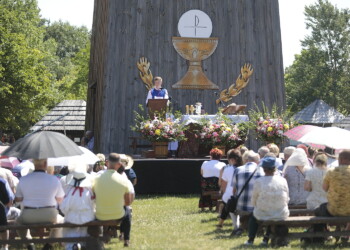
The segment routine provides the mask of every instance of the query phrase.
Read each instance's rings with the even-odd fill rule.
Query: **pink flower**
[[[214,132],[213,135],[215,137],[219,136],[220,135],[216,132]]]

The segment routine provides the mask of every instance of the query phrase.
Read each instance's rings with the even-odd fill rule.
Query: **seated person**
[[[324,178],[328,170],[327,165],[327,157],[325,153],[317,153],[313,161],[314,163],[314,168],[306,172],[305,182],[304,187],[305,190],[310,192],[307,198],[307,209],[311,209],[314,210],[322,204],[327,202],[327,194],[322,188]]]
[[[254,205],[253,215],[249,219],[249,238],[245,245],[252,245],[256,236],[258,228],[258,221],[271,220],[284,220],[289,216],[288,203],[289,199],[287,182],[284,178],[278,175],[275,175],[276,167],[276,158],[272,157],[266,157],[262,159],[261,164],[265,174],[265,176],[259,178],[255,181],[251,200],[253,207]],[[284,226],[276,226],[275,230],[281,234],[278,238],[272,240],[272,245],[282,246],[287,245],[286,236],[289,229]],[[271,229],[272,228],[268,227],[262,245],[267,245]]]
[[[63,218],[58,214],[57,205],[64,199],[64,191],[57,177],[46,173],[47,163],[47,159],[34,159],[33,162],[35,167],[35,171],[21,178],[17,188],[15,201],[23,203],[23,209],[21,214],[16,221],[19,224],[53,223],[59,223],[63,222]],[[19,236],[23,239],[30,239],[31,237],[29,230],[18,230]],[[50,237],[54,237],[60,233],[61,233],[61,229],[51,229],[50,233]],[[52,249],[51,245],[47,243],[43,249]],[[28,245],[28,249],[35,249],[33,244]]]
[[[327,173],[324,178],[323,184],[323,188],[327,193],[328,203],[324,203],[319,206],[315,211],[315,216],[324,216],[328,217],[335,216],[350,216],[350,194],[349,190],[350,182],[350,150],[343,150],[339,155],[338,162],[339,160],[339,166],[333,169],[329,169]],[[326,229],[326,225],[316,225],[314,228],[315,231],[322,231]],[[348,224],[345,230],[350,230],[350,224]]]
[[[11,204],[14,198],[14,195],[10,187],[10,186],[6,180],[0,177],[0,226],[6,226],[7,224],[7,212],[8,208]],[[0,231],[0,243],[1,241],[2,240],[8,240],[9,238],[9,234],[7,230],[3,231]],[[2,249],[8,249],[6,245],[2,245]]]
[[[309,161],[305,152],[303,148],[297,148],[290,157],[285,164],[283,171],[283,175],[286,179],[288,184],[290,201],[289,199],[289,205],[306,205],[306,200],[310,192],[304,190],[305,173],[312,168],[309,165]]]
[[[93,190],[95,194],[96,208],[96,218],[101,221],[116,220],[122,221],[124,217],[130,217],[129,211],[125,210],[124,206],[131,206],[133,196],[132,196],[130,187],[127,179],[117,172],[122,165],[122,160],[120,155],[116,153],[110,153],[107,164],[108,169],[103,173],[95,178],[93,185]],[[104,227],[103,232],[106,237],[107,235],[107,227]]]
[[[220,161],[223,154],[221,150],[215,148],[210,151],[210,161],[204,161],[201,167],[201,184],[202,194],[199,201],[199,207],[203,212],[205,207],[209,207],[210,211],[215,205],[216,207],[217,200],[212,200],[210,195],[203,195],[203,192],[208,191],[220,191],[219,182],[220,172],[222,168],[226,165],[225,163]]]
[[[91,177],[87,172],[87,165],[83,164],[78,160],[75,160],[75,162],[70,163],[73,169],[72,174],[72,178],[68,184],[66,195],[63,201],[60,206],[61,211],[65,215],[64,222],[66,222],[81,225],[89,222],[95,219],[94,202],[94,195],[92,189],[92,181]],[[88,236],[87,227],[79,227],[75,228],[63,228],[63,237],[84,237]],[[78,244],[83,245],[83,243],[66,243],[65,246],[66,250],[75,249],[79,249]]]
[[[225,167],[222,176],[222,180],[220,188],[221,189],[223,206],[220,217],[220,222],[219,220],[218,228],[222,228],[224,223],[229,214],[232,219],[233,225],[233,235],[239,227],[239,216],[229,212],[226,206],[228,201],[231,197],[233,194],[233,190],[231,186],[233,175],[235,169],[243,164],[241,155],[240,150],[236,149],[233,149],[228,151],[227,155],[228,161],[229,164]]]

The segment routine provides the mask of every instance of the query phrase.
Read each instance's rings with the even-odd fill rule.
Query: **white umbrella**
[[[100,160],[95,154],[88,149],[83,147],[79,146],[79,149],[84,152],[83,153],[82,155],[72,156],[66,157],[52,158],[48,158],[48,166],[68,166],[69,162],[70,161],[76,159],[77,159],[84,162],[86,164],[94,164],[98,161]]]
[[[335,149],[350,149],[350,131],[343,129],[335,127],[326,127],[328,128],[324,128],[312,131],[308,133],[298,140],[304,143],[310,143],[322,145]]]

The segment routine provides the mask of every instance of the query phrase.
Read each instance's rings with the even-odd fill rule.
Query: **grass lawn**
[[[246,233],[237,238],[231,238],[230,235],[232,228],[231,220],[226,221],[223,229],[217,230],[215,226],[217,223],[217,213],[207,212],[199,212],[198,205],[199,196],[195,195],[188,195],[184,196],[138,196],[132,205],[133,209],[133,216],[130,249],[267,249],[267,247],[259,247],[262,238],[257,238],[254,246],[247,247],[242,245],[247,239]],[[350,244],[342,245],[333,242],[328,243],[324,246],[303,246],[298,240],[290,242],[289,246],[282,249],[350,249]],[[113,239],[111,243],[106,246],[106,249],[119,249],[124,246],[119,240]]]

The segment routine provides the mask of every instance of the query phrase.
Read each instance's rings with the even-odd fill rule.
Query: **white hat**
[[[297,148],[290,157],[285,164],[284,171],[289,166],[309,166],[309,162],[306,154],[304,150],[300,148]]]
[[[87,172],[87,165],[80,161],[73,160],[69,162],[70,169],[73,171],[69,172],[72,174],[72,178],[69,180],[68,185],[79,187],[91,187],[92,184],[91,181],[90,177]]]
[[[123,165],[125,169],[129,169],[133,166],[134,162],[133,158],[131,156],[124,154],[119,154],[120,158],[120,161],[122,165]]]

